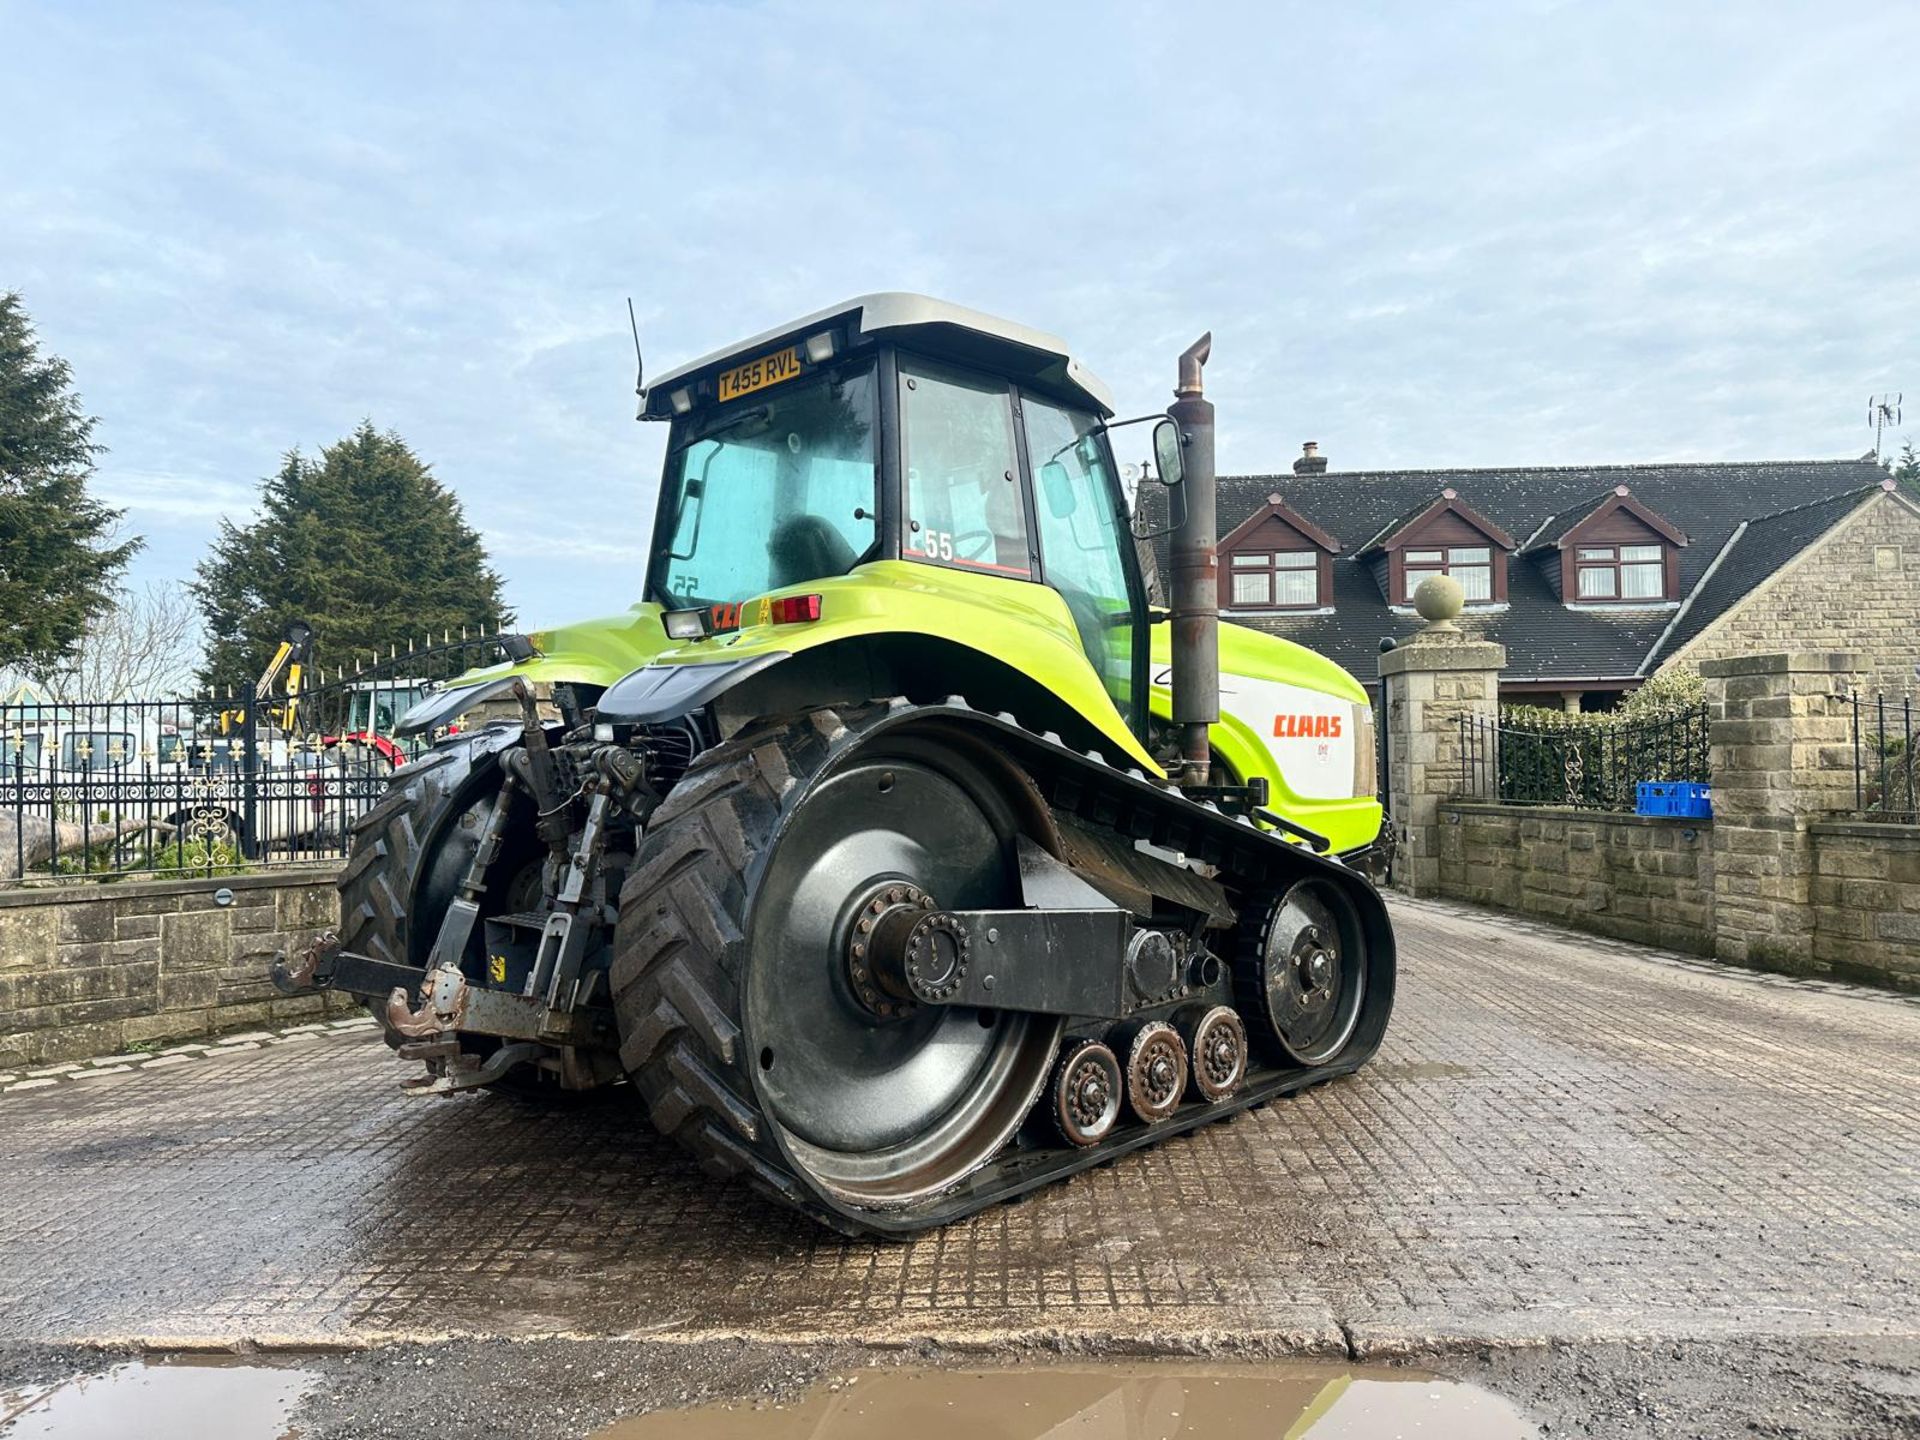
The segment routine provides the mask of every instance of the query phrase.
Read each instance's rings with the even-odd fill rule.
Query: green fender
[[[538,683],[572,683],[604,688],[640,667],[746,660],[764,654],[798,655],[864,637],[919,635],[974,650],[1032,679],[1070,708],[1107,741],[1113,753],[1153,775],[1165,774],[1126,724],[1081,648],[1072,616],[1057,591],[1029,582],[909,561],[875,561],[849,573],[767,593],[742,604],[739,629],[689,641],[672,641],[663,630],[663,606],[644,601],[617,615],[530,633],[537,654],[523,661],[467,672],[457,689],[518,675]],[[1263,775],[1271,785],[1274,808],[1325,835],[1340,852],[1369,843],[1379,831],[1381,807],[1371,798],[1311,799],[1292,792],[1262,736],[1238,715],[1226,712],[1213,729],[1213,748],[1240,781]],[[1230,623],[1219,628],[1222,673],[1278,681],[1364,704],[1368,693],[1342,668],[1310,649]],[[1151,628],[1151,713],[1169,718],[1169,628],[1162,614]],[[808,594],[821,596],[820,620],[774,625],[769,608],[776,597]]]
[[[673,644],[665,634],[660,617],[664,608],[653,602],[641,602],[620,614],[527,633],[536,653],[526,660],[475,669],[462,673],[452,685],[464,689],[502,678],[524,677],[539,683],[573,683],[604,687],[651,660]]]
[[[761,654],[783,652],[793,655],[868,636],[920,635],[972,649],[1031,678],[1080,716],[1130,762],[1155,775],[1163,773],[1128,727],[1081,648],[1071,614],[1058,592],[1039,584],[915,562],[882,560],[860,566],[846,576],[821,579],[756,597],[742,605],[739,630],[665,648],[647,663],[663,665],[749,659]],[[784,595],[820,595],[821,619],[776,625],[770,619],[771,602]]]

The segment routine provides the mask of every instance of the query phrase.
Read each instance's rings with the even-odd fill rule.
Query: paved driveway
[[[1382,1054],[1365,1073],[1163,1146],[908,1245],[846,1242],[702,1176],[620,1102],[541,1111],[499,1096],[420,1101],[398,1092],[399,1068],[369,1029],[325,1032],[191,1060],[0,1093],[0,1339],[373,1341],[397,1336],[703,1334],[969,1341],[1047,1333],[1181,1343],[1229,1337],[1359,1352],[1499,1340],[1920,1334],[1920,1003],[1875,992],[1742,974],[1445,906],[1397,903],[1404,967],[1399,1014]]]

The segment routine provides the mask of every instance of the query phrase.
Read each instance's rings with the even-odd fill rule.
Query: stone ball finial
[[[1434,625],[1449,625],[1463,610],[1465,601],[1464,592],[1458,581],[1447,575],[1434,575],[1421,582],[1413,594],[1414,609],[1423,619]]]

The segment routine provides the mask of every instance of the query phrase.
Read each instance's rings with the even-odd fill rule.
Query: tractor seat
[[[778,588],[830,576],[844,575],[854,566],[857,556],[851,545],[829,521],[817,515],[806,514],[792,517],[776,526],[767,542],[771,573],[770,588]]]

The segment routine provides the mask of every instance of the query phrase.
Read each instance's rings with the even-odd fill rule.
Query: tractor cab
[[[1128,529],[1127,506],[1104,426],[1114,412],[1110,392],[1052,335],[915,294],[878,294],[847,302],[668,373],[647,387],[641,418],[671,423],[647,587],[648,597],[672,611],[705,610],[710,630],[736,628],[743,602],[891,561],[928,568],[925,585],[963,584],[978,603],[1020,605],[1019,591],[1046,586],[1064,601],[1079,648],[1129,731],[1144,736],[1147,680],[1147,604]]]

